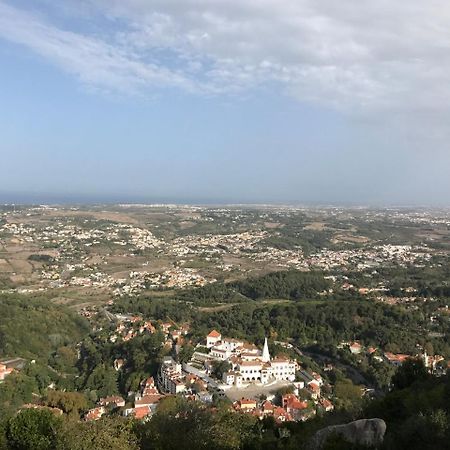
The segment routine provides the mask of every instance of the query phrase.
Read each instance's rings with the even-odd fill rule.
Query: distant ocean
[[[450,205],[437,204],[405,204],[393,203],[389,204],[375,203],[340,202],[312,201],[266,200],[245,198],[220,198],[168,197],[125,194],[83,194],[51,193],[5,192],[0,192],[0,205],[9,204],[32,205],[75,205],[124,204],[138,204],[151,205],[158,204],[219,206],[223,205],[244,206],[266,206],[318,208],[371,208],[380,209],[387,208],[438,209],[449,209]]]
[[[166,204],[189,205],[214,205],[237,204],[260,204],[263,202],[243,201],[242,199],[222,198],[192,198],[151,196],[111,194],[112,195],[98,194],[75,194],[53,193],[28,193],[6,192],[0,192],[0,204],[11,204],[34,205],[40,204],[59,205],[120,204]]]

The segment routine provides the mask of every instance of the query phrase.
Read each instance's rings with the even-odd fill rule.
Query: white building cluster
[[[171,357],[167,357],[169,358],[165,358],[160,368],[158,376],[158,382],[160,390],[167,393],[173,394],[177,394],[182,392],[186,389],[186,385],[184,379],[185,375],[182,371],[182,365],[174,361]]]
[[[266,337],[263,349],[261,350],[257,347],[240,340],[229,338],[222,338],[221,334],[214,329],[207,337],[207,346],[210,350],[210,356],[215,359],[229,362],[233,369],[223,374],[223,382],[228,385],[234,385],[238,387],[244,384],[254,382],[265,384],[278,380],[295,381],[295,377],[298,366],[296,361],[285,358],[271,358]]]

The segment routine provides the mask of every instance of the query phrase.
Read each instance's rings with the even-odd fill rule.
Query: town
[[[445,228],[450,224],[450,219],[445,212],[431,218],[429,212],[406,214],[401,211],[393,211],[387,219],[377,211],[357,211],[361,227],[380,219],[380,227],[390,227],[404,233],[403,223],[409,220],[410,226],[419,226],[427,220],[435,228],[434,232],[416,230],[418,234],[404,236],[405,243],[393,245],[386,236],[375,239],[356,232],[355,219],[349,218],[346,210],[333,209],[330,214],[326,211],[289,208],[283,209],[268,208],[259,217],[259,223],[251,221],[256,211],[250,210],[163,206],[140,208],[123,205],[116,211],[72,209],[68,211],[49,206],[29,207],[22,209],[14,207],[4,208],[0,215],[0,265],[1,271],[0,288],[2,292],[37,292],[66,289],[106,290],[115,296],[136,295],[147,289],[198,287],[215,281],[261,273],[263,263],[264,270],[281,270],[285,269],[336,271],[363,271],[392,264],[400,266],[432,264],[433,259],[446,255],[433,243],[445,238]],[[298,234],[302,230],[311,239],[325,239],[319,246],[291,237],[290,233]],[[304,224],[296,232],[289,229],[294,218],[300,218]],[[346,221],[350,231],[332,223]],[[149,226],[138,226],[139,221],[148,224],[149,220],[154,222]],[[171,228],[181,231],[184,236],[176,236]],[[188,234],[191,229],[197,230],[195,234]],[[333,219],[328,226],[324,220]]]

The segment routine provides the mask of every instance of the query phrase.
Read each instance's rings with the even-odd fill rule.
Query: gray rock
[[[386,430],[386,423],[381,419],[376,418],[372,419],[363,419],[341,425],[330,426],[318,431],[314,436],[311,443],[311,449],[318,450],[322,449],[330,435],[337,434],[343,437],[348,442],[353,444],[364,445],[368,447],[378,447],[383,441]]]

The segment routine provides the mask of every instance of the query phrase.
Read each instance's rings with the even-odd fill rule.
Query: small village
[[[230,407],[238,413],[253,414],[261,419],[270,415],[279,423],[287,421],[303,421],[314,416],[318,411],[327,412],[332,411],[334,407],[329,395],[325,395],[321,389],[325,382],[319,374],[303,370],[296,360],[280,357],[271,358],[266,340],[262,349],[254,345],[238,339],[222,337],[218,331],[212,330],[196,348],[190,361],[186,363],[176,362],[173,357],[166,357],[160,366],[157,376],[142,380],[139,392],[129,392],[126,399],[116,396],[99,399],[97,407],[87,412],[85,420],[97,420],[109,411],[120,409],[123,415],[142,420],[149,419],[156,410],[160,401],[169,395],[180,395],[190,400],[196,400],[211,406],[215,397],[230,399]],[[137,317],[125,318],[110,338],[114,343],[119,337],[125,341],[133,338],[138,333],[155,333],[157,328],[148,321],[143,323]],[[166,335],[166,345],[175,346],[180,342],[184,342],[189,332],[188,325],[177,329],[172,322],[163,322],[155,325]],[[217,378],[214,368],[219,363],[227,363],[230,370],[222,371],[222,378]],[[114,366],[115,370],[121,371],[125,361],[115,359]],[[247,392],[252,392],[252,398],[246,397]],[[287,393],[281,394],[277,392],[284,389]],[[325,390],[330,390],[332,386],[325,386]]]
[[[277,423],[308,420],[318,414],[326,413],[334,410],[333,386],[318,373],[302,368],[301,356],[292,359],[281,354],[274,357],[270,355],[267,337],[261,348],[244,340],[223,336],[218,330],[213,330],[200,342],[196,344],[190,360],[186,362],[178,362],[176,356],[184,346],[190,343],[190,324],[179,325],[170,320],[156,322],[137,316],[113,314],[117,326],[109,336],[110,342],[129,341],[140,335],[161,332],[164,336],[164,347],[176,355],[164,357],[156,375],[142,379],[138,392],[128,392],[126,396],[112,396],[99,399],[97,406],[85,413],[85,420],[95,420],[113,412],[140,420],[148,420],[157,410],[159,403],[168,396],[179,396],[211,406],[217,398],[227,399],[233,412],[253,415],[261,419],[270,415]],[[411,355],[388,352],[372,347],[365,347],[357,341],[339,343],[338,348],[345,350],[354,357],[365,355],[380,363],[397,368],[409,358],[420,358],[431,375],[440,376],[445,374],[450,365],[443,366],[444,358],[439,355],[427,355],[426,350],[420,347],[417,354]],[[116,359],[113,365],[115,371],[121,371],[126,364],[125,359]],[[287,350],[293,350],[292,344],[276,341],[277,345]],[[324,374],[334,368],[329,362],[321,367]],[[362,387],[360,396],[370,395],[371,389]],[[94,317],[92,313],[86,310],[81,313],[88,318]],[[97,332],[104,332],[100,327]]]

